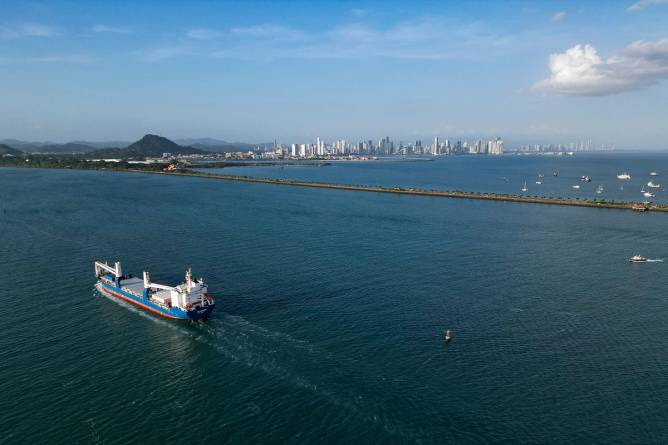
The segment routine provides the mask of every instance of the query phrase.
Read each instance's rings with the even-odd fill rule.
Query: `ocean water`
[[[350,184],[413,187],[434,190],[457,190],[525,195],[630,201],[649,201],[668,203],[668,197],[663,182],[668,180],[668,153],[646,153],[640,154],[605,152],[601,153],[578,153],[574,156],[461,156],[414,159],[401,161],[391,157],[380,161],[335,161],[326,166],[298,165],[245,166],[202,170],[210,172],[271,178],[282,178]],[[620,180],[615,176],[626,171],[631,175],[631,180]],[[660,184],[660,188],[651,188],[646,185],[650,181]],[[655,197],[644,197],[640,190],[654,193]],[[591,182],[586,183],[581,181],[581,176],[590,176]],[[650,177],[649,172],[657,172],[660,176]],[[601,193],[595,193],[599,185],[604,189]],[[520,191],[526,181],[527,192]]]
[[[0,169],[0,370],[0,443],[389,443],[553,443],[660,444],[668,439],[668,263],[628,264],[627,258],[636,253],[668,260],[668,218],[665,214],[403,196],[94,171]],[[207,280],[218,305],[211,321],[197,325],[165,321],[94,293],[94,259],[121,260],[125,271],[138,274],[147,269],[156,282],[177,283],[188,266]],[[447,345],[442,339],[444,329],[451,329],[455,338]],[[388,164],[369,164],[368,178]],[[582,174],[598,175],[585,167]]]

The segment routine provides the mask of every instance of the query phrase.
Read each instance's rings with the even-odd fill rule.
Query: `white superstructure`
[[[164,305],[172,307],[177,307],[184,310],[188,310],[197,305],[206,306],[208,302],[207,295],[207,287],[203,279],[194,279],[190,268],[185,273],[185,282],[174,287],[151,282],[149,272],[143,272],[143,288],[149,290],[150,299],[155,302]]]

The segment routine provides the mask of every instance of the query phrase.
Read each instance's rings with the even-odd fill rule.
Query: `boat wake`
[[[664,262],[664,259],[647,259],[647,262],[662,262],[660,263]]]
[[[96,293],[142,317],[157,323],[217,352],[233,363],[237,363],[313,393],[353,415],[371,423],[379,424],[383,429],[406,439],[414,440],[419,434],[399,422],[389,420],[385,414],[375,412],[376,408],[370,405],[361,396],[328,389],[336,386],[338,378],[333,381],[327,376],[331,370],[339,378],[342,371],[350,375],[350,379],[365,378],[359,375],[359,365],[356,361],[335,355],[318,347],[307,341],[297,339],[286,333],[270,330],[252,323],[242,317],[218,312],[207,322],[182,322],[163,319],[139,309],[131,304],[96,291]]]

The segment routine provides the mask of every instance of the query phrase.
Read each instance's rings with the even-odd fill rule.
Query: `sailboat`
[[[645,192],[644,185],[641,189],[641,193],[642,193],[644,197],[654,197],[655,195],[653,193],[646,191]]]
[[[522,189],[520,190],[523,192],[524,192],[528,191],[526,183],[526,181],[525,181]]]

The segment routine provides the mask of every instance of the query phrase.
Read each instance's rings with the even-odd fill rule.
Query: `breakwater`
[[[199,172],[172,172],[168,173],[151,171],[129,170],[140,173],[160,174],[170,176],[181,176],[241,182],[256,183],[300,187],[306,187],[365,192],[436,197],[459,199],[469,199],[551,205],[555,205],[611,209],[668,212],[668,205],[651,203],[642,205],[634,202],[562,198],[556,197],[515,195],[478,192],[428,190],[413,188],[358,185],[350,185],[330,183],[269,178],[261,178],[245,176],[212,174]]]

